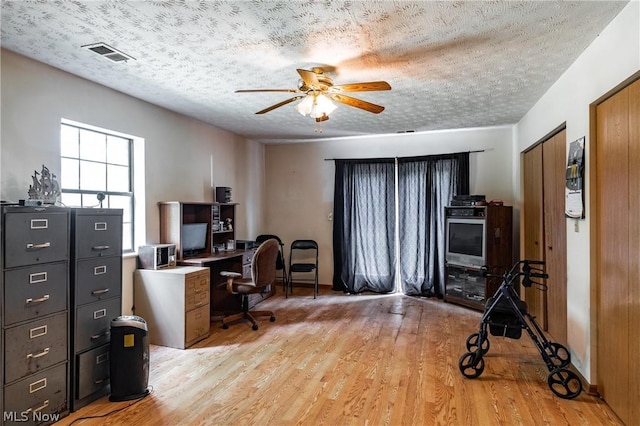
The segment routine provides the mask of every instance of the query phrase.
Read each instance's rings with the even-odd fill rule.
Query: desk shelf
[[[193,223],[209,223],[206,244],[206,249],[193,257],[207,256],[215,252],[215,247],[222,247],[230,240],[235,240],[235,213],[237,203],[217,203],[195,202],[166,201],[158,203],[160,214],[160,242],[176,244],[177,258],[181,260],[188,258],[182,250],[182,225]],[[231,221],[232,229],[221,229],[229,219]]]

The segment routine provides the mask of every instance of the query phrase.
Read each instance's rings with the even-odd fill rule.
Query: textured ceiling
[[[90,80],[257,141],[274,142],[343,136],[491,126],[516,123],[625,6],[626,1],[279,1],[2,1],[1,46]],[[295,102],[258,116],[255,112],[291,97],[288,93],[233,93],[238,89],[269,88],[297,88],[299,77],[295,68],[327,67],[335,85],[385,79],[392,87],[391,91],[353,93],[354,97],[385,106],[385,110],[377,115],[341,104],[319,128],[313,119],[295,112]],[[80,46],[103,42],[135,58],[125,63],[114,63]]]

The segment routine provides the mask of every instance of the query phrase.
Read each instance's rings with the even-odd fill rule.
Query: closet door
[[[523,218],[523,231],[521,236],[522,246],[522,258],[532,260],[544,260],[543,198],[542,155],[543,146],[540,144],[523,154],[523,206],[522,210]],[[546,329],[546,293],[534,287],[521,289],[521,294],[526,302],[530,313],[536,317],[539,324]]]
[[[638,325],[640,321],[640,182],[640,80],[636,82],[599,104],[596,109],[596,241],[593,248],[596,249],[598,301],[597,382],[598,390],[608,404],[625,423],[632,424],[640,418],[640,381]]]
[[[629,223],[630,253],[629,263],[630,269],[629,292],[629,310],[628,339],[630,344],[629,353],[630,367],[629,371],[630,391],[628,397],[630,402],[629,425],[632,419],[640,419],[640,374],[640,364],[639,360],[640,346],[639,330],[640,322],[640,196],[640,148],[640,81],[637,81],[629,87],[629,132],[630,146],[629,153],[630,173],[629,186],[630,190],[629,197],[629,211],[632,212]]]
[[[544,233],[544,258],[546,262],[546,271],[549,277],[546,281],[548,287],[546,296],[547,312],[547,330],[554,340],[566,346],[567,342],[567,301],[566,218],[564,212],[565,194],[566,146],[566,130],[562,130],[542,144],[543,152],[543,177],[544,187],[543,191]]]

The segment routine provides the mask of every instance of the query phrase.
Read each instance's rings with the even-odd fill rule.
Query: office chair
[[[255,318],[257,316],[270,316],[271,323],[276,320],[273,311],[249,311],[249,295],[263,292],[267,290],[267,287],[274,284],[276,277],[276,261],[279,251],[279,246],[277,240],[271,239],[261,244],[254,254],[251,264],[251,279],[243,279],[241,273],[226,271],[219,273],[227,279],[226,286],[228,294],[241,294],[242,312],[226,316],[222,319],[222,328],[227,329],[230,323],[241,320],[249,320],[252,324],[252,329],[257,331],[259,327]]]
[[[292,293],[293,287],[293,280],[292,273],[304,273],[306,274],[314,272],[314,276],[313,280],[314,286],[314,300],[317,296],[318,290],[318,245],[316,241],[312,240],[296,240],[292,242],[290,249],[289,266],[289,276],[288,281]],[[306,251],[309,250],[315,251],[315,263],[307,262],[301,262],[307,259],[300,259],[300,261],[295,260],[297,250],[298,251]],[[299,281],[310,281],[307,277],[306,279],[299,279]]]
[[[287,267],[286,269],[284,250],[284,244],[278,236],[270,234],[261,234],[254,240],[259,244],[260,244],[269,239],[275,239],[278,243],[280,247],[278,255],[276,262],[276,271],[282,271],[281,277],[284,291],[287,292],[288,280]]]

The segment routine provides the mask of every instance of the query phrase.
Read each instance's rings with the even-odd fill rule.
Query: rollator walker
[[[540,353],[549,371],[547,382],[552,392],[559,397],[566,399],[572,399],[578,396],[582,391],[582,383],[577,374],[567,367],[570,363],[570,355],[566,347],[561,344],[548,340],[532,315],[528,311],[526,303],[522,301],[514,288],[514,284],[522,277],[522,286],[527,287],[534,285],[546,292],[547,285],[532,280],[532,278],[549,278],[544,271],[544,261],[520,260],[514,264],[510,270],[501,275],[489,273],[487,267],[483,267],[483,276],[501,278],[502,283],[493,296],[487,300],[477,333],[471,334],[466,341],[467,352],[459,358],[459,367],[463,376],[471,379],[479,377],[484,370],[485,365],[484,356],[489,350],[490,346],[489,335],[519,339],[523,328],[527,332]]]

